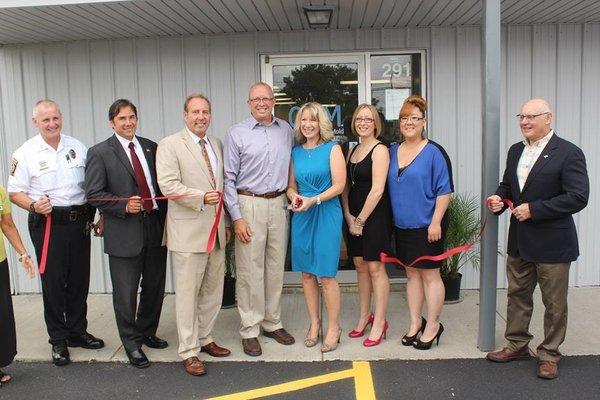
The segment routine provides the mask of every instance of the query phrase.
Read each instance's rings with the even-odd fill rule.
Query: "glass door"
[[[334,128],[334,139],[346,148],[349,142],[356,143],[356,139],[352,133],[350,126],[353,113],[358,104],[365,102],[366,98],[364,56],[359,54],[353,55],[340,55],[328,54],[313,56],[263,56],[262,62],[263,70],[263,80],[272,85],[276,100],[274,111],[275,116],[287,121],[293,128],[297,112],[304,103],[311,101],[316,101],[323,105],[327,112]],[[346,251],[345,241],[343,241],[340,251],[340,270],[337,277],[340,282],[354,282],[356,277]],[[289,253],[285,269],[286,273],[285,284],[301,283],[301,275],[292,273],[289,263]]]
[[[378,110],[384,126],[382,140],[392,143],[398,141],[398,112],[405,98],[412,94],[419,94],[425,97],[425,52],[421,51],[397,52],[363,52],[336,54],[298,55],[261,55],[261,79],[272,86],[276,100],[274,111],[275,116],[287,121],[293,128],[296,115],[301,105],[310,101],[320,102],[327,111],[334,128],[334,140],[340,143],[345,154],[359,141],[351,131],[351,121],[353,113],[358,104],[367,103],[373,104]],[[344,239],[340,251],[340,264],[337,278],[342,283],[353,283],[357,281],[352,261],[348,258]],[[285,284],[301,284],[301,275],[290,271],[289,250],[285,278]],[[404,272],[389,264],[387,268],[390,278],[405,278]],[[344,235],[348,231],[344,225]]]

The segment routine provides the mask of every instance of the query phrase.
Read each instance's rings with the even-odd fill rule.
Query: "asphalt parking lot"
[[[600,399],[600,356],[575,356],[564,358],[560,365],[560,377],[550,382],[536,377],[536,360],[499,364],[492,363],[482,359],[433,360],[351,362],[345,361],[319,362],[217,362],[207,363],[209,373],[201,378],[186,375],[180,363],[155,363],[149,368],[139,371],[125,363],[73,363],[60,369],[49,363],[18,362],[5,369],[13,376],[13,382],[0,389],[0,399],[63,399],[67,400],[122,399],[221,399],[225,400],[258,398],[275,399],[440,399]]]

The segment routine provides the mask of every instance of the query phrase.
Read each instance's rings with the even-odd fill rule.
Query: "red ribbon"
[[[218,232],[218,227],[221,217],[223,206],[223,194],[219,191],[219,199],[217,209],[217,211],[210,233],[206,248],[206,253],[211,253],[215,247],[216,239]]]
[[[44,275],[47,262],[47,256],[51,233],[52,216],[50,212],[46,217],[44,231],[41,260],[39,267],[39,273]],[[216,216],[212,226],[206,248],[206,252],[209,253],[213,251],[215,246],[219,223],[221,218],[223,206],[223,194],[219,191],[219,199]],[[176,195],[141,198],[142,201],[149,200],[176,200],[188,196],[198,196],[194,194],[185,195]],[[106,202],[111,201],[120,201],[129,200],[129,197],[114,197],[110,198],[87,198],[88,201]]]
[[[474,241],[455,247],[441,254],[432,256],[433,255],[424,255],[417,258],[410,263],[407,264],[395,257],[389,255],[383,252],[380,253],[380,261],[386,263],[394,263],[406,268],[407,267],[412,267],[422,261],[442,261],[459,253],[469,251],[478,239],[482,236],[487,224],[487,218],[486,218],[479,233]],[[501,201],[512,211],[514,208],[514,204],[510,199],[502,198]],[[489,205],[490,201],[487,202]]]
[[[218,192],[219,196],[219,199],[217,207],[217,211],[210,233],[206,248],[206,252],[209,253],[213,251],[215,246],[218,230],[218,226],[221,218],[223,206],[223,196],[222,192]],[[175,200],[179,199],[183,197],[192,196],[199,196],[196,194],[182,194],[178,195],[162,196],[141,198],[140,201],[153,200]],[[120,201],[129,200],[131,197],[113,197],[109,198],[103,197],[105,198],[87,198],[88,201],[104,202],[113,201]]]
[[[50,235],[51,234],[52,214],[48,213],[45,217],[46,217],[45,221],[43,241],[41,259],[39,267],[39,273],[44,275],[46,267]]]

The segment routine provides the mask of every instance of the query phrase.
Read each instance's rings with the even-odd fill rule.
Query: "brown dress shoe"
[[[538,365],[537,376],[543,379],[550,379],[548,380],[554,379],[558,377],[558,366],[557,362],[546,360],[540,360]]]
[[[201,352],[203,352],[207,353],[213,357],[226,357],[230,355],[231,354],[230,350],[219,346],[214,342],[213,342],[201,347]]]
[[[486,358],[491,361],[501,363],[509,362],[519,360],[526,360],[531,358],[527,345],[521,349],[516,351],[511,350],[507,347],[503,348],[502,350],[491,352],[486,355]]]
[[[188,358],[183,362],[184,364],[185,371],[189,374],[194,376],[198,376],[206,374],[206,369],[203,363],[195,356]]]
[[[285,329],[281,328],[271,332],[264,331],[263,334],[264,336],[275,339],[277,342],[283,345],[291,345],[295,343],[295,340],[293,336],[288,333]]]
[[[248,339],[242,339],[242,344],[244,352],[245,353],[250,356],[259,356],[262,354],[262,350],[259,342],[257,338],[250,338]]]

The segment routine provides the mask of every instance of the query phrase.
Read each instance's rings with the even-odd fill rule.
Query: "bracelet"
[[[354,225],[361,227],[363,227],[365,223],[360,217],[356,217],[358,218],[355,218]]]
[[[320,195],[316,196],[316,205],[320,205],[321,203]]]
[[[27,255],[27,252],[25,252],[19,256],[18,261],[20,262],[24,261],[22,260],[27,257],[28,258],[30,257],[28,253]]]

